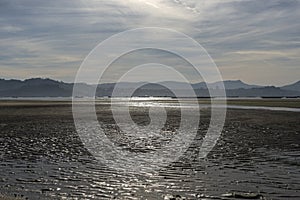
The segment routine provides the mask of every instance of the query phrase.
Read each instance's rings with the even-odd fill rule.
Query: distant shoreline
[[[263,109],[280,110],[293,111],[300,112],[300,98],[286,98],[282,99],[274,98],[228,98],[226,100],[228,109]],[[141,105],[146,107],[149,106],[172,107],[181,107],[185,108],[194,107],[195,103],[194,99],[182,98],[183,105],[179,105],[178,102],[180,99],[166,98],[130,98],[130,100],[127,98],[113,98],[115,103],[122,105],[127,105],[123,103],[130,102],[130,106],[140,106],[140,104],[134,104],[140,102],[145,102]],[[11,106],[49,106],[53,105],[72,106],[72,98],[0,98],[0,107]],[[198,104],[201,108],[210,107],[211,105],[211,98],[202,98],[197,100]],[[110,105],[110,98],[98,98],[94,101],[96,105]],[[84,104],[95,100],[91,98],[83,98],[81,99],[77,99],[76,102]],[[220,98],[215,98],[214,102],[216,106],[224,106],[224,99]],[[146,103],[149,102],[149,105]],[[290,110],[295,109],[297,110]]]

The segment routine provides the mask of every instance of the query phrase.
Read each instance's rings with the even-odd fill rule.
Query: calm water
[[[206,159],[198,159],[197,150],[208,127],[210,114],[209,109],[206,105],[201,106],[201,118],[197,135],[192,145],[179,160],[175,161],[167,167],[155,172],[140,173],[116,171],[103,164],[99,163],[83,146],[75,130],[70,104],[57,104],[51,105],[1,106],[0,115],[0,149],[0,192],[9,195],[19,194],[32,199],[62,199],[66,198],[75,199],[162,199],[168,194],[184,196],[189,199],[196,199],[200,197],[208,199],[221,198],[222,194],[230,192],[250,192],[259,193],[268,199],[300,199],[300,128],[298,124],[300,117],[299,109],[267,110],[263,107],[255,108],[263,110],[245,110],[240,108],[250,109],[248,107],[230,106],[227,114],[227,118],[222,135],[214,149],[210,153]],[[180,118],[180,108],[194,109],[193,105],[187,103],[179,107],[176,102],[143,101],[131,103],[131,117],[137,124],[146,125],[149,121],[148,112],[150,107],[166,107],[168,118],[163,131],[164,137],[171,139],[176,132]],[[120,134],[111,114],[109,103],[105,101],[97,102],[96,108],[99,122],[105,130],[108,137],[120,147],[132,148],[131,143],[141,142],[139,148],[133,150],[142,155],[145,150],[154,151],[160,148],[161,138],[151,138],[150,145],[148,141],[123,137],[116,139],[116,134]],[[118,106],[123,106],[121,99]]]
[[[116,101],[115,104],[122,105],[127,105],[137,107],[159,107],[178,108],[191,108],[191,109],[200,107],[201,108],[207,108],[212,106],[209,104],[205,104],[195,105],[196,102],[192,103],[188,101],[183,101],[183,103],[179,105],[178,103],[174,102],[170,102],[166,103],[162,101],[160,102],[154,101],[156,102],[146,100],[144,101],[126,102],[126,103],[121,100],[120,101]],[[224,107],[233,109],[260,110],[282,111],[296,112],[300,112],[300,108],[296,108],[269,106],[251,106],[235,105],[231,105],[215,104],[214,107],[224,108]]]

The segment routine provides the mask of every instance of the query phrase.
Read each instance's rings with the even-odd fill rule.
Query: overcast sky
[[[22,79],[34,77],[45,77],[72,82],[81,63],[90,51],[100,42],[114,34],[133,28],[146,27],[162,27],[174,29],[182,32],[197,40],[209,53],[219,68],[224,79],[239,79],[248,83],[268,85],[282,85],[295,82],[300,79],[300,1],[296,0],[163,0],[76,0],[53,0],[49,1],[33,0],[0,0],[0,62],[1,78],[13,78]]]

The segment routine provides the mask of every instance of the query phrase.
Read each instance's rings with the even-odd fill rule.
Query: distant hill
[[[228,81],[224,81],[223,84],[224,85],[226,89],[239,89],[241,88],[246,89],[264,87],[262,86],[254,85],[250,85],[245,83],[240,80],[226,80]],[[208,89],[206,88],[215,89],[222,88],[222,82],[208,83],[207,85],[205,82],[202,82],[198,83],[192,84],[192,87],[195,89]],[[161,82],[173,88],[175,88],[179,89],[186,88],[186,83],[176,82]]]
[[[235,89],[246,89],[257,88],[264,87],[262,86],[254,85],[250,85],[245,83],[240,80],[227,80],[229,81],[224,81],[223,83],[226,89],[230,90]],[[209,88],[215,89],[220,88],[221,88],[222,82],[217,82],[215,83],[209,84]]]
[[[20,80],[10,80],[0,79],[0,97],[71,97],[73,92],[73,83],[67,83],[50,79],[34,78],[22,81]],[[230,97],[300,97],[300,80],[296,83],[279,88],[273,86],[267,87],[256,85],[250,85],[238,80],[229,80],[223,82],[226,89],[227,96]],[[118,93],[119,96],[125,96],[129,89],[135,88],[136,89],[133,96],[155,96],[174,97],[178,95],[187,97],[190,95],[187,91],[187,83],[170,81],[168,82],[164,82],[157,84],[143,82],[137,83],[127,83],[129,82],[118,83],[119,88]],[[75,96],[87,96],[96,88],[96,96],[111,96],[116,83],[107,83],[96,86],[94,85],[89,85],[85,83],[77,83],[81,91]],[[205,82],[201,82],[190,85],[194,90],[198,97],[209,97],[208,87],[214,91],[217,91],[222,88],[221,82],[212,83],[206,84]],[[144,85],[141,87],[137,86]]]
[[[281,89],[286,90],[296,91],[300,92],[300,81],[297,82],[293,84],[288,85],[281,87]]]
[[[0,79],[0,91],[11,90],[16,89],[23,85],[24,83],[22,81],[18,80],[8,80]]]
[[[48,79],[35,78],[33,79],[28,79],[23,81],[15,80],[5,80],[1,79],[0,82],[0,96],[3,97],[59,97],[67,97],[72,95],[72,90],[69,90],[73,87],[71,86],[67,87],[68,84],[63,82],[59,82],[54,80]]]
[[[236,89],[226,90],[227,96],[232,97],[298,97],[300,96],[300,92],[297,92],[288,90],[284,90],[280,88],[272,86],[267,86],[269,87],[264,87],[245,89],[244,88]]]

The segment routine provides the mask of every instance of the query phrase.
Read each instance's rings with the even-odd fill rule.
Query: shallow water
[[[212,105],[208,104],[199,104],[195,105],[196,103],[197,102],[192,103],[188,101],[184,101],[179,105],[178,103],[172,102],[164,103],[166,102],[137,101],[133,101],[135,102],[115,102],[115,104],[123,105],[126,104],[130,106],[139,107],[159,107],[178,108],[204,108],[208,108],[212,106]],[[213,106],[218,108],[225,108],[223,107],[234,109],[241,109],[252,110],[250,109],[257,110],[262,110],[281,111],[296,112],[300,112],[300,108],[279,107],[273,106],[252,106],[234,105],[213,104]]]
[[[300,116],[299,112],[291,112],[260,110],[242,110],[237,108],[228,110],[226,123],[222,135],[214,149],[210,153],[206,159],[198,159],[197,150],[208,127],[210,114],[209,109],[205,105],[201,110],[201,119],[198,129],[198,134],[190,148],[183,155],[179,160],[175,161],[167,167],[155,172],[125,172],[117,171],[98,162],[87,150],[82,144],[75,130],[71,108],[68,104],[57,105],[21,106],[0,106],[0,129],[1,133],[0,142],[0,192],[9,195],[19,194],[32,199],[52,199],[75,198],[98,199],[162,199],[168,194],[178,194],[189,199],[196,199],[201,196],[208,199],[221,198],[222,194],[230,192],[250,192],[259,193],[268,199],[300,199],[300,127],[299,123]],[[112,116],[109,104],[102,102],[96,106],[99,122],[107,132],[107,136],[118,145],[125,147],[142,154],[146,151],[154,151],[160,148],[159,144],[154,143],[161,140],[152,137],[150,143],[142,141],[139,148],[134,148],[130,144],[137,141],[123,137],[116,139],[118,130]],[[136,123],[142,125],[149,123],[148,110],[149,105],[157,107],[157,102],[143,102],[143,104],[132,103],[131,116]],[[166,105],[168,113],[167,126],[163,133],[171,138],[176,131],[180,117],[179,107],[168,103]]]

